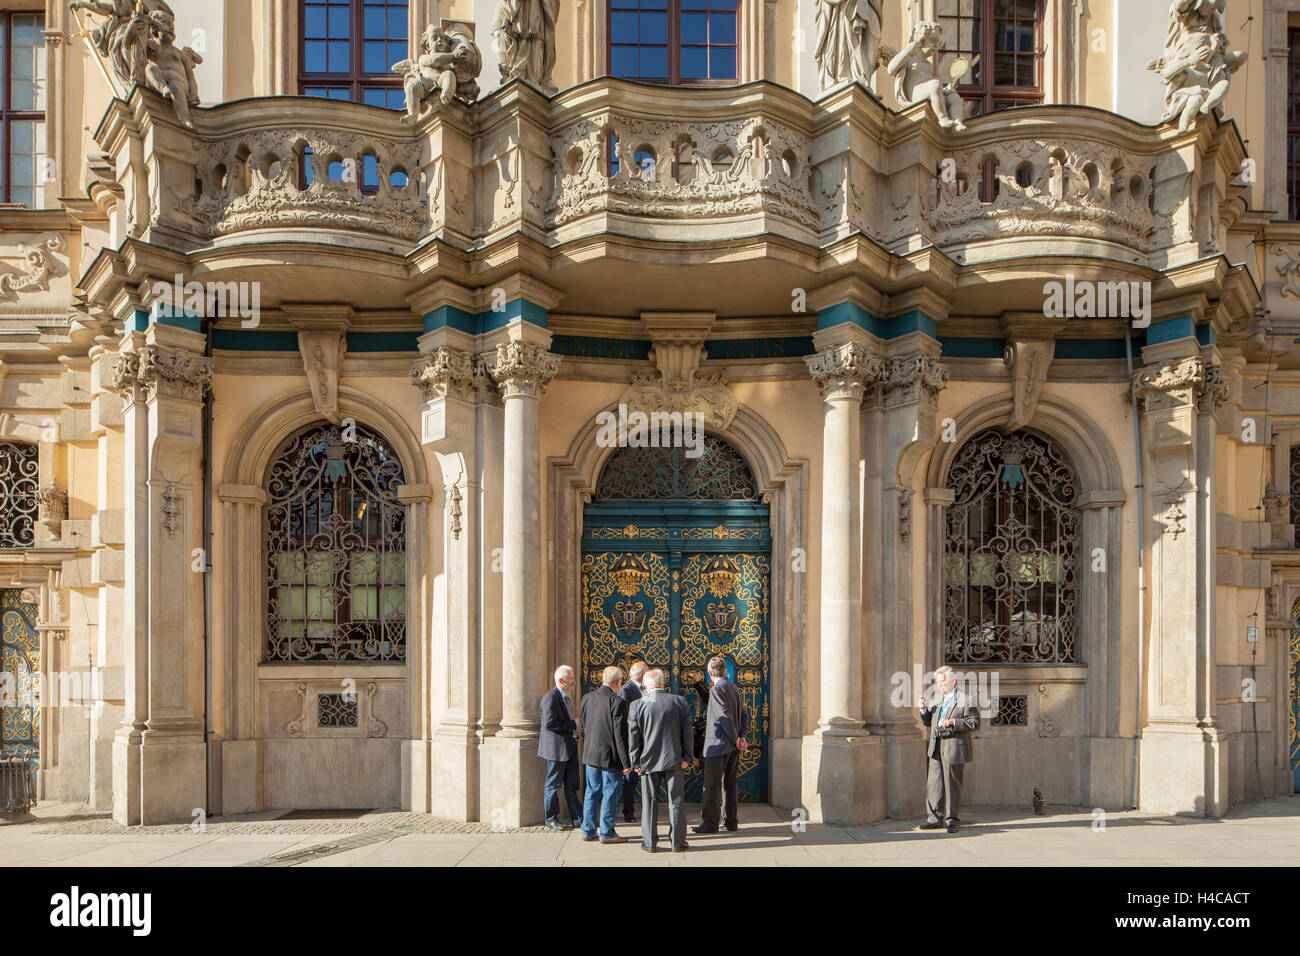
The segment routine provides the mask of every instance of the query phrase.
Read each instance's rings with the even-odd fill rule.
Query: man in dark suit
[[[581,807],[578,796],[579,773],[576,735],[577,726],[570,696],[576,683],[573,669],[565,665],[558,668],[554,673],[555,686],[542,698],[538,755],[547,761],[547,773],[544,791],[544,810],[547,827],[557,830],[568,830],[579,825]],[[571,823],[568,827],[559,821],[559,804],[558,793],[563,789]]]
[[[629,667],[629,679],[618,692],[628,705],[630,714],[632,705],[643,696],[644,690],[642,680],[649,666],[642,660],[637,660]],[[623,810],[625,822],[631,823],[635,822],[635,795],[637,788],[638,774],[635,770],[628,774],[623,783],[622,794]]]
[[[631,765],[627,749],[627,704],[618,694],[623,682],[623,672],[618,666],[609,666],[602,673],[602,686],[582,697],[579,714],[580,731],[584,739],[583,761],[585,765],[586,790],[584,803],[583,828],[584,840],[591,841],[597,839],[597,819],[599,815],[599,836],[601,844],[626,843],[627,839],[615,833],[615,820],[622,780],[630,771]]]
[[[739,691],[726,677],[725,659],[715,657],[708,660],[707,669],[712,681],[709,700],[704,755],[705,760],[701,824],[693,829],[700,834],[717,832],[725,793],[725,826],[730,831],[738,831],[738,812],[737,775],[740,753],[748,748],[744,734],[749,721],[749,715]]]
[[[685,840],[683,817],[684,776],[692,746],[693,735],[689,709],[685,698],[668,693],[663,687],[665,678],[661,670],[655,669],[645,674],[646,694],[631,706],[629,717],[629,755],[634,768],[641,776],[642,802],[642,850],[656,852],[659,804],[658,789],[665,784],[669,803],[669,839],[672,850],[677,853],[689,848]]]
[[[965,693],[957,689],[958,680],[952,668],[945,666],[935,671],[935,678],[941,697],[938,707],[931,707],[924,697],[918,700],[922,722],[929,730],[927,749],[928,768],[926,802],[926,822],[917,828],[924,830],[947,828],[948,833],[956,833],[959,827],[959,808],[964,768],[973,758],[971,733],[980,727],[979,710]]]

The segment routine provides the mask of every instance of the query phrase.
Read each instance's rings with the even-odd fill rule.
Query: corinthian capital
[[[561,359],[541,345],[519,341],[498,345],[495,355],[489,355],[486,361],[487,368],[505,398],[520,396],[540,398],[558,369]]]
[[[850,342],[823,349],[805,359],[812,377],[821,390],[824,402],[848,399],[860,403],[866,388],[878,380],[883,370],[883,361],[878,357],[869,353],[862,345]]]
[[[425,403],[448,397],[471,403],[477,398],[476,364],[474,355],[466,351],[442,346],[414,361],[411,370],[412,384],[420,389]]]
[[[139,380],[140,353],[135,351],[120,353],[113,367],[112,374],[112,387],[123,394],[125,401],[128,405],[144,399],[144,390]]]
[[[947,366],[934,357],[922,352],[915,352],[898,358],[892,359],[886,364],[881,384],[886,407],[921,402],[932,404],[936,402],[938,393],[948,385],[949,374]]]
[[[1144,367],[1134,374],[1134,385],[1138,395],[1143,399],[1145,410],[1150,411],[1194,404],[1200,413],[1212,413],[1228,399],[1228,388],[1223,379],[1221,366],[1207,363],[1197,355],[1163,365]]]
[[[210,359],[200,354],[186,350],[148,344],[140,353],[138,379],[150,398],[174,398],[192,401],[201,401],[212,384],[213,367]]]

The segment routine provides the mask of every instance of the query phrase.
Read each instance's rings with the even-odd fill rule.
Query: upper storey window
[[[0,107],[4,154],[3,177],[3,202],[23,204],[30,208],[38,208],[38,188],[40,169],[46,154],[45,110],[46,106],[46,51],[43,33],[45,23],[44,14],[5,12],[0,14],[0,30],[3,34],[3,58],[4,66],[3,101]]]
[[[609,11],[609,71],[612,76],[669,84],[698,85],[720,85],[734,83],[737,78],[737,0],[611,0]]]
[[[1043,96],[1042,67],[1043,53],[1042,34],[1043,0],[936,0],[937,19],[943,29],[944,44],[948,55],[944,67],[959,55],[974,64],[958,88],[966,102],[968,117],[1010,107],[1042,103]]]
[[[301,94],[361,102],[391,109],[403,109],[404,97],[401,79],[391,72],[392,65],[408,57],[408,3],[380,0],[308,0],[301,4],[301,40],[299,86]]]

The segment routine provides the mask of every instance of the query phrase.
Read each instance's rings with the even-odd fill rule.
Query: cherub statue
[[[173,44],[176,37],[174,17],[170,10],[156,10],[148,14],[149,32],[146,64],[144,70],[148,85],[172,101],[174,108],[181,123],[186,129],[194,129],[189,107],[198,105],[200,101],[193,69],[194,65],[202,62],[202,58],[188,46],[180,50]],[[141,7],[137,7],[137,12],[132,19],[145,16]]]
[[[1197,117],[1215,111],[1222,115],[1232,73],[1246,60],[1246,52],[1228,52],[1223,20],[1226,0],[1174,0],[1170,12],[1170,24],[1164,55],[1147,65],[1149,69],[1160,74],[1166,85],[1166,109],[1159,122],[1168,122],[1178,118],[1178,132],[1186,132]]]
[[[954,86],[962,77],[954,76],[946,83],[940,78],[938,66],[942,50],[942,27],[935,21],[921,21],[914,25],[908,42],[902,50],[892,57],[887,67],[888,74],[895,77],[895,94],[901,106],[911,106],[926,99],[930,101],[941,127],[964,130],[964,101]]]
[[[164,0],[74,0],[69,9],[86,11],[104,18],[103,23],[90,32],[91,43],[98,54],[107,58],[117,79],[128,87],[138,84],[147,85],[172,100],[179,119],[186,128],[193,128],[189,108],[200,103],[193,67],[203,59],[190,48],[178,49],[174,46],[175,34],[174,12]]]
[[[418,119],[425,101],[436,91],[438,96],[432,108],[458,99],[468,104],[474,102],[479,94],[477,79],[482,67],[481,53],[474,42],[474,23],[466,21],[443,19],[440,26],[429,25],[421,37],[421,54],[416,60],[406,59],[392,66],[392,71],[403,76],[407,113],[401,121],[411,124]]]

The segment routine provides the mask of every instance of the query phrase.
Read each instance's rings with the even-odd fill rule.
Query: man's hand
[[[950,728],[954,726],[954,718],[945,718],[940,725],[943,727]]]
[[[622,773],[625,777],[629,775],[632,771],[631,772],[631,768],[623,768]]]
[[[926,698],[922,697],[917,699],[917,705],[920,710],[927,710],[927,703]]]
[[[638,767],[636,768],[635,768],[637,773],[642,774],[646,773],[642,767]]]
[[[746,738],[742,736],[738,738],[736,744],[738,749],[742,751],[747,750],[747,742]]]
[[[684,770],[688,768],[688,763],[686,760],[682,760],[681,763],[681,769]]]

